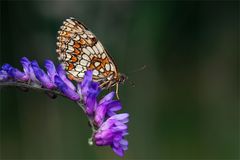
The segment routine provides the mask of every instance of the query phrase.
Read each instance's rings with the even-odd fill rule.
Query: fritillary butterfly
[[[88,30],[86,26],[85,26],[79,21],[72,17],[65,20],[60,28],[58,32],[57,43],[57,47],[56,51],[58,55],[58,59],[60,60],[64,67],[70,80],[74,80],[78,82],[81,82],[84,76],[85,71],[92,70],[93,74],[93,81],[99,82],[101,87],[104,89],[107,89],[116,86],[116,94],[118,98],[118,84],[125,82],[126,76],[119,73],[117,67],[112,58],[108,53],[101,43],[92,32]]]

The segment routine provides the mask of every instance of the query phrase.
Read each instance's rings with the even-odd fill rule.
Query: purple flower
[[[75,91],[76,89],[76,88],[73,84],[66,76],[66,71],[64,70],[62,65],[59,65],[57,68],[57,72],[59,76],[65,83],[68,87]]]
[[[31,66],[34,72],[36,77],[44,87],[49,89],[53,89],[55,86],[48,76],[39,66],[37,62],[38,61],[32,61],[31,64]]]
[[[57,73],[54,63],[50,60],[45,60],[45,68],[47,69],[47,73],[51,81],[54,82],[54,78],[57,74]]]
[[[79,101],[80,99],[80,95],[79,97],[78,93],[73,90],[67,85],[66,85],[62,79],[57,75],[56,75],[54,79],[55,83],[59,89],[63,94],[69,98],[74,101]]]
[[[95,113],[94,122],[96,126],[100,126],[103,122],[106,117],[106,113],[109,117],[116,114],[115,112],[121,109],[122,107],[119,101],[117,100],[113,100],[113,98],[115,94],[114,92],[111,92],[105,96],[102,100],[100,100],[99,104],[96,108]]]
[[[84,78],[82,82],[78,84],[78,92],[82,97],[82,99],[86,106],[86,113],[91,116],[93,116],[95,110],[97,105],[97,97],[101,90],[98,83],[93,81],[92,80],[92,71],[86,71],[85,74]]]
[[[0,81],[6,81],[9,77],[8,78],[8,73],[6,71],[2,70],[0,70]]]
[[[110,146],[117,155],[122,156],[124,155],[124,151],[128,149],[128,141],[123,138],[128,134],[127,130],[128,128],[126,124],[124,124],[128,122],[128,117],[130,116],[126,113],[122,113],[124,114],[117,114],[107,119],[100,127],[95,134],[94,137],[95,144],[99,146]]]
[[[32,81],[38,84],[39,83],[40,83],[37,79],[33,70],[32,65],[31,67],[31,63],[26,57],[22,57],[20,61],[21,65],[22,64],[24,72],[25,72],[25,74],[29,76]]]
[[[8,75],[18,81],[22,81],[24,82],[28,81],[29,77],[29,76],[17,69],[13,67],[9,64],[4,64],[2,67],[2,69],[8,73]]]
[[[85,109],[88,116],[93,117],[93,122],[98,129],[97,130],[93,138],[96,145],[101,146],[111,146],[113,150],[117,155],[122,156],[124,155],[124,151],[128,149],[128,141],[123,138],[128,134],[127,131],[128,128],[126,124],[128,120],[129,115],[125,113],[126,114],[116,114],[115,112],[123,108],[118,100],[113,100],[115,93],[111,92],[108,94],[97,103],[97,96],[101,90],[98,83],[92,81],[92,71],[86,71],[84,78],[82,82],[78,84],[78,92],[82,97],[83,102],[86,107]]]
[[[59,91],[65,96],[74,101],[81,101],[84,105],[84,109],[94,131],[92,139],[97,146],[110,146],[117,155],[122,156],[124,155],[124,151],[128,150],[128,141],[124,138],[128,133],[128,128],[126,124],[128,120],[129,115],[127,113],[121,114],[115,113],[120,110],[122,106],[119,100],[114,100],[115,92],[110,92],[99,101],[98,102],[97,98],[101,90],[99,83],[93,81],[92,71],[90,70],[85,72],[85,75],[81,83],[77,83],[77,91],[74,84],[67,78],[65,71],[60,64],[56,70],[54,63],[50,60],[45,60],[45,66],[47,73],[42,69],[38,65],[37,61],[30,61],[25,57],[21,58],[21,63],[23,67],[23,72],[13,67],[9,64],[5,64],[2,66],[2,70],[0,70],[0,81],[8,81],[22,83],[27,86],[30,85],[40,88],[38,87],[46,88],[53,91]]]

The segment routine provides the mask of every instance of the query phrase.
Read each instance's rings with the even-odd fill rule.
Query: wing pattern
[[[57,47],[56,51],[58,55],[58,58],[62,63],[68,75],[71,80],[80,81],[83,79],[86,70],[93,70],[93,80],[102,83],[111,82],[110,85],[114,85],[118,80],[118,73],[117,68],[113,60],[102,45],[101,43],[92,32],[87,29],[82,23],[73,18],[69,18],[64,21],[58,32],[57,43]]]

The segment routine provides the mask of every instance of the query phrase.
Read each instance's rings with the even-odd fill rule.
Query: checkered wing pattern
[[[98,82],[103,83],[114,81],[110,84],[115,84],[118,80],[118,73],[117,68],[112,59],[100,42],[93,33],[86,28],[82,23],[77,20],[73,18],[69,18],[64,21],[58,32],[57,43],[57,49],[56,51],[58,55],[59,60],[61,61],[64,66],[69,78],[78,82],[82,80],[84,76],[86,70],[93,70],[93,79]]]

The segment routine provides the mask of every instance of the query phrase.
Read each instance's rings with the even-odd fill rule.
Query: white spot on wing
[[[96,62],[94,63],[95,67],[96,67],[100,65],[100,62]]]
[[[73,39],[72,41],[71,39],[69,43],[67,44],[71,45],[75,44],[74,43]]]
[[[88,55],[92,54],[90,52],[90,51],[85,48],[83,48],[82,51]]]
[[[81,71],[78,75],[78,77],[82,77],[80,78],[84,77],[84,73],[82,72]]]
[[[85,32],[90,38],[94,38],[94,36],[92,32],[86,30]]]
[[[80,36],[85,39],[88,37],[86,36],[88,35],[84,34]]]
[[[87,66],[88,62],[86,60],[82,59],[80,62],[81,65],[83,66]]]
[[[77,71],[72,70],[67,72],[71,73],[74,77],[75,76],[76,77],[78,73]]]
[[[65,27],[65,31],[71,31],[71,28],[67,27]]]
[[[96,54],[99,54],[99,52],[97,48],[95,47],[97,46],[93,46],[93,50],[94,50]]]
[[[97,70],[93,70],[93,75],[97,76],[99,73]]]
[[[104,52],[102,55],[102,59],[105,59],[106,58],[106,54]]]
[[[78,41],[80,38],[78,34],[77,36],[73,38],[74,41]]]
[[[68,46],[68,50],[72,52],[74,51],[74,48],[72,46]]]
[[[70,54],[66,54],[67,56],[66,55],[66,60],[68,60],[72,57],[71,56]]]
[[[72,24],[68,23],[66,25],[71,28],[75,28],[74,27]]]
[[[77,69],[75,70],[81,72],[83,69],[84,68],[80,65],[77,65],[75,69]]]
[[[75,25],[75,23],[70,19],[66,19],[66,21],[73,25]]]
[[[106,64],[105,67],[108,72],[110,69],[110,65],[108,64]]]
[[[95,53],[93,49],[92,48],[88,46],[87,48],[93,55]]]
[[[83,29],[82,28],[84,27],[77,26],[78,32],[82,34],[83,33]]]
[[[104,51],[102,45],[101,47],[100,42],[97,42],[96,46],[100,53],[104,53],[102,52]]]
[[[88,55],[84,54],[83,53],[82,58],[88,61],[90,61],[90,59]]]
[[[115,66],[111,63],[110,62],[111,70],[112,71],[116,70],[115,69]]]

